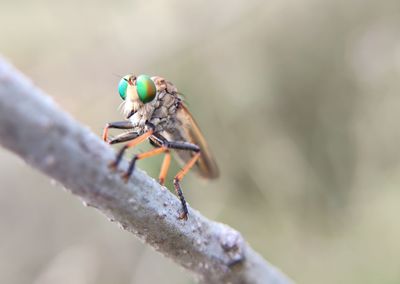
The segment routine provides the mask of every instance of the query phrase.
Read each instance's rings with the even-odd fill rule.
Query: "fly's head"
[[[149,76],[145,75],[140,75],[138,76],[131,74],[123,77],[120,82],[118,88],[119,93],[120,97],[124,100],[123,107],[123,111],[125,115],[129,118],[136,113],[141,112],[143,116],[148,112],[152,110],[151,106],[154,102],[156,97],[157,91],[156,86],[154,82]]]
[[[145,125],[149,122],[155,126],[158,130],[162,130],[167,127],[171,127],[177,110],[181,102],[181,99],[178,94],[176,87],[170,82],[159,76],[150,77],[146,75],[141,75],[137,76],[132,74],[123,77],[119,84],[119,94],[124,101],[123,104],[123,111],[127,119],[129,119],[134,127],[139,127],[139,131],[145,130]]]

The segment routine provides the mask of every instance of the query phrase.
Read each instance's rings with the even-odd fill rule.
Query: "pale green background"
[[[0,5],[0,52],[31,78],[35,84],[53,96],[59,105],[100,136],[104,123],[122,118],[117,108],[121,101],[117,93],[118,75],[134,72],[167,77],[185,94],[190,108],[208,140],[219,163],[222,176],[217,182],[204,183],[190,174],[183,184],[188,203],[208,217],[227,223],[240,231],[255,249],[299,283],[400,283],[400,166],[400,2],[396,0],[375,1],[371,0],[331,1],[304,0],[240,1],[21,1],[1,0]],[[188,274],[107,220],[94,209],[84,207],[79,200],[8,152],[0,150],[0,283],[192,283]],[[156,177],[160,165],[159,159],[140,162],[139,166]]]

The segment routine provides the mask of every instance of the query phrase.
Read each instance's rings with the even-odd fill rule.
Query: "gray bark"
[[[81,125],[56,105],[53,100],[2,58],[0,56],[0,144],[19,156],[30,165],[57,181],[74,194],[81,198],[85,204],[96,208],[126,230],[131,232],[143,241],[191,272],[204,283],[292,283],[289,279],[254,251],[249,246],[239,233],[226,225],[209,220],[193,209],[189,207],[189,220],[185,221],[178,219],[180,204],[175,196],[139,169],[135,170],[130,182],[125,184],[119,174],[109,170],[108,165],[115,157],[114,151],[87,128]],[[122,162],[122,168],[126,168],[126,163]]]

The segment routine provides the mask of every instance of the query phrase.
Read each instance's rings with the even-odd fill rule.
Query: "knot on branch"
[[[241,264],[245,259],[244,246],[244,241],[240,233],[225,225],[221,224],[221,232],[219,240],[221,246],[228,258],[227,266],[231,268],[236,265]]]

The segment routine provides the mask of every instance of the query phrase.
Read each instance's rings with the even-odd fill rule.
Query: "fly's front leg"
[[[127,133],[127,134],[116,137],[116,142],[115,140],[114,144],[117,143],[131,140],[130,142],[123,146],[117,154],[115,161],[112,162],[109,166],[110,168],[115,170],[118,166],[126,150],[135,146],[152,136],[154,132],[154,125],[150,123],[146,122],[147,126],[147,131],[141,135],[136,134],[136,138],[135,136],[133,140],[127,138],[133,137],[133,132]],[[121,122],[117,122],[112,125],[114,127],[118,127],[122,128],[126,126],[126,125]],[[125,173],[124,177],[126,181],[127,181],[130,175],[126,174]],[[133,169],[134,165],[130,165],[128,171],[133,171]],[[134,127],[129,127],[132,128]]]
[[[110,128],[119,129],[132,129],[133,127],[132,123],[128,120],[124,121],[120,121],[107,123],[105,127],[104,128],[102,137],[105,142],[108,142],[108,131]]]
[[[114,137],[108,141],[108,144],[112,145],[113,144],[121,143],[129,141],[134,139],[138,137],[139,136],[137,132],[128,132],[121,134],[115,137]]]
[[[142,142],[148,138],[153,134],[153,129],[149,130],[143,134],[137,137],[122,147],[118,153],[115,160],[109,165],[110,167],[111,168],[115,170],[118,166],[126,150],[135,146]]]

